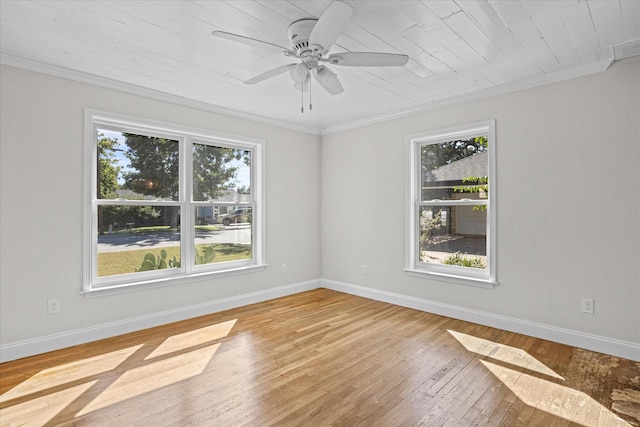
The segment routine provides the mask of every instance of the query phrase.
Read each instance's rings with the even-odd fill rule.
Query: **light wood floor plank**
[[[6,363],[0,365],[0,425],[119,426],[415,426],[587,426],[638,427],[640,408],[640,363],[556,343],[324,289],[319,289]]]

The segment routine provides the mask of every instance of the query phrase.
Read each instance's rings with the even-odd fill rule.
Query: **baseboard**
[[[279,287],[162,312],[65,332],[8,344],[0,346],[0,363],[135,331],[260,302],[323,287],[329,289],[410,308],[484,325],[624,358],[640,361],[640,344],[622,341],[509,317],[390,292],[327,279],[319,279]]]
[[[106,338],[195,317],[226,310],[319,288],[321,283],[317,280],[312,280],[232,297],[147,315],[65,332],[8,344],[0,346],[0,363]]]
[[[326,279],[321,279],[321,286],[325,288],[388,303],[484,325],[560,343],[636,361],[640,361],[640,344],[622,341],[585,333],[519,319],[442,303],[352,284]]]

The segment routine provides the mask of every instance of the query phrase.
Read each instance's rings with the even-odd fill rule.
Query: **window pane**
[[[193,201],[220,201],[240,203],[251,201],[251,151],[201,144],[193,144]]]
[[[421,174],[421,200],[427,201],[436,199],[445,200],[465,198],[487,198],[488,190],[488,145],[486,137],[482,136],[463,140],[457,140],[435,144],[423,145],[420,150]]]
[[[482,206],[455,206],[432,206],[420,207],[419,214],[419,260],[425,263],[446,264],[485,269],[487,264],[486,247],[486,209]]]
[[[178,141],[156,137],[98,129],[97,135],[98,191],[97,198],[102,199],[154,200],[158,199],[167,200],[178,200],[179,146]]]
[[[98,230],[97,259],[98,263],[97,270],[99,277],[176,267],[180,267],[180,212],[179,207],[157,206],[140,206],[119,205],[115,206],[98,206],[97,217]]]
[[[195,208],[195,258],[194,263],[197,265],[242,260],[252,259],[252,248],[253,220],[252,208],[248,206],[236,207],[212,205],[208,206],[199,206]]]

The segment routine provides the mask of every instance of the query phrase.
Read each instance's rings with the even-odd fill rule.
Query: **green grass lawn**
[[[146,254],[151,253],[158,257],[163,248],[167,253],[167,260],[175,258],[180,261],[180,246],[172,246],[170,247],[147,249],[141,249],[126,251],[107,252],[98,254],[98,277],[108,276],[120,274],[132,273],[140,268]],[[214,263],[247,259],[251,258],[251,246],[247,245],[231,244],[222,243],[218,244],[204,244],[196,245],[196,249],[200,255],[205,247],[213,246],[215,253]]]

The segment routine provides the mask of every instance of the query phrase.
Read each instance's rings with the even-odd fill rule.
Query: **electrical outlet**
[[[60,300],[58,299],[49,299],[48,302],[48,314],[52,314],[59,313],[60,311]]]
[[[582,298],[582,304],[581,311],[584,313],[594,314],[594,300],[592,299],[586,298]]]
[[[363,275],[367,275],[369,274],[368,271],[368,267],[365,263],[362,267],[362,273]]]
[[[281,268],[281,272],[282,274],[286,274],[287,272],[287,266],[286,264],[282,264]]]

